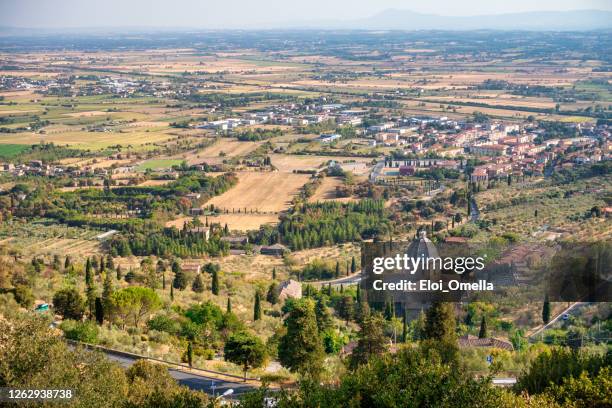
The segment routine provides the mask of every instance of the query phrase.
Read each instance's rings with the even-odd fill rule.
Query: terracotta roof
[[[460,347],[478,347],[497,348],[509,350],[511,351],[514,350],[512,343],[508,342],[509,341],[493,338],[479,338],[475,336],[471,335],[462,336],[458,339],[458,343]]]

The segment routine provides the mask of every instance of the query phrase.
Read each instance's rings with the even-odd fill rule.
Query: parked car
[[[45,303],[44,303],[37,305],[34,310],[34,311],[38,312],[42,312],[50,310],[49,309],[49,304]]]

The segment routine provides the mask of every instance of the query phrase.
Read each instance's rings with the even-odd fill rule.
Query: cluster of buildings
[[[0,91],[28,90],[46,86],[53,81],[46,80],[36,79],[25,77],[21,77],[9,75],[0,75]]]
[[[44,176],[57,176],[65,174],[65,167],[46,164],[39,160],[33,160],[28,163],[20,164],[6,163],[0,164],[0,170],[3,172],[15,177],[31,175]]]
[[[519,175],[528,174],[543,175],[547,166],[553,166],[559,168],[572,168],[576,166],[612,159],[612,144],[609,140],[583,136],[564,139],[549,139],[539,144],[532,144],[531,134],[524,137],[503,138],[499,144],[491,145],[495,146],[495,150],[484,150],[479,147],[469,150],[477,155],[479,160],[486,163],[474,168],[469,179],[473,182],[485,182],[491,179],[505,177],[509,175]],[[530,141],[524,142],[525,138]]]
[[[62,75],[49,79],[37,79],[12,75],[0,75],[0,91],[32,90],[41,94],[60,96],[70,96],[113,95],[123,98],[129,97],[136,94],[141,95],[159,97],[169,97],[189,94],[192,90],[186,85],[178,85],[167,82],[154,82],[142,79],[136,80],[118,76],[72,76]],[[76,84],[78,79],[89,80],[85,84]]]
[[[218,131],[225,131],[235,129],[241,126],[246,126],[260,124],[267,124],[287,126],[304,126],[322,123],[329,120],[333,120],[340,125],[346,125],[359,126],[362,122],[360,115],[364,115],[368,112],[364,110],[342,110],[345,106],[341,104],[302,104],[289,103],[269,107],[266,111],[258,112],[244,113],[241,117],[231,118],[226,118],[214,121],[200,123],[195,127],[202,129],[212,129]]]
[[[575,128],[575,137],[553,137],[543,129],[528,123],[523,125],[495,122],[483,124],[451,120],[447,118],[414,117],[390,121],[380,125],[368,127],[363,137],[373,140],[374,144],[381,143],[387,146],[393,146],[406,157],[437,157],[432,159],[387,160],[374,170],[376,180],[387,175],[410,176],[421,170],[434,169],[463,170],[469,157],[475,159],[482,164],[476,167],[470,175],[471,181],[480,182],[495,178],[501,178],[509,175],[544,174],[545,168],[552,164],[561,167],[569,167],[609,160],[612,156],[610,131],[607,125],[591,125],[565,124]]]

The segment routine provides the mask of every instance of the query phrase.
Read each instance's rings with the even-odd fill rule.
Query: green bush
[[[181,327],[179,322],[165,315],[158,315],[153,318],[147,322],[148,329],[172,334],[176,334],[180,332]]]
[[[596,353],[591,353],[575,351],[568,348],[557,347],[552,349],[548,352],[543,352],[533,361],[528,369],[520,377],[515,387],[516,391],[526,391],[530,394],[538,393],[542,392],[553,384],[560,385],[569,378],[578,378],[584,370],[590,377],[597,375],[602,367],[610,366],[612,359],[611,351],[604,355]]]
[[[17,285],[14,290],[14,297],[18,304],[27,309],[31,308],[34,303],[34,297],[31,290],[28,286],[22,285]]]
[[[67,320],[61,323],[60,328],[64,333],[66,338],[73,340],[91,344],[96,344],[98,341],[98,335],[99,331],[97,326],[92,322],[82,322],[71,320]]]
[[[346,344],[346,338],[332,329],[324,331],[323,336],[323,342],[326,354],[336,354],[341,350],[342,346]]]

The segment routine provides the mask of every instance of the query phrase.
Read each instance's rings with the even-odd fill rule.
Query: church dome
[[[418,235],[408,247],[406,253],[409,257],[414,258],[420,257],[431,258],[438,258],[439,256],[437,249],[433,242],[427,237],[426,231],[421,230]]]

